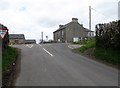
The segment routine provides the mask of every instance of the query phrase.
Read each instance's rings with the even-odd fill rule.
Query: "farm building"
[[[36,44],[36,40],[32,39],[34,40],[30,39],[32,40],[28,39],[30,40],[25,40],[25,44]]]
[[[24,34],[9,34],[9,41],[10,45],[13,44],[25,44],[25,38]]]

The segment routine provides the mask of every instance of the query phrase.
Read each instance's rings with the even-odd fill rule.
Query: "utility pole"
[[[43,45],[43,32],[41,32],[42,43]]]
[[[91,37],[91,6],[89,6],[89,25],[90,35]]]

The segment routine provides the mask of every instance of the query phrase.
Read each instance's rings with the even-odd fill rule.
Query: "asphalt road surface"
[[[67,44],[44,44],[42,45],[36,44],[32,45],[19,45],[13,46],[21,49],[21,69],[18,77],[15,83],[15,86],[117,86],[118,84],[118,70],[116,69],[90,59],[74,53],[69,49]]]

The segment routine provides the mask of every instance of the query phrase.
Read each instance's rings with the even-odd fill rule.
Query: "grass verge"
[[[83,44],[83,46],[79,48],[79,51],[83,53],[85,51],[90,48],[96,47],[95,46],[95,39],[93,38],[90,39],[81,41],[81,44]]]
[[[2,56],[2,70],[3,72],[7,70],[12,64],[15,59],[16,59],[17,53],[17,49],[15,48],[9,47],[9,46],[3,51]]]
[[[79,48],[74,50],[74,51],[78,53],[79,52],[84,54],[85,55],[90,56],[91,59],[91,56],[97,60],[98,60],[109,63],[110,64],[115,65],[119,65],[120,63],[120,50],[109,49],[99,48],[94,48],[96,47],[95,44],[95,38],[90,39],[81,41],[81,44],[85,45]]]
[[[115,65],[116,65],[120,64],[120,51],[111,49],[110,49],[96,48],[94,52],[94,56],[98,59],[99,59],[112,64]]]

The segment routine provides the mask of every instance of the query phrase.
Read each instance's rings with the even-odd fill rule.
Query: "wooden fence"
[[[120,21],[113,21],[113,22],[101,24],[96,25],[96,46],[98,47],[107,48],[105,49],[109,48],[116,49],[120,49]]]

